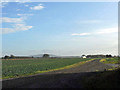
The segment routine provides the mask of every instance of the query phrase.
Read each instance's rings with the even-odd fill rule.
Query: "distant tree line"
[[[58,58],[56,57],[50,57],[50,55],[48,54],[43,54],[43,56],[41,57],[36,57],[30,56],[32,57],[24,56],[19,56],[9,55],[11,56],[6,55],[3,57],[1,58],[4,59],[13,59],[26,58]],[[105,55],[82,55],[82,57],[91,58],[108,58],[115,57],[110,54],[108,55],[109,54]],[[117,55],[116,57],[118,57]]]
[[[9,55],[4,55],[6,56],[2,57],[2,59],[12,59],[16,57],[13,55],[7,56]]]
[[[23,58],[33,58],[33,55],[32,57],[22,56],[16,56],[12,55],[8,56],[9,55],[4,55],[6,56],[2,57],[2,59],[10,59]]]
[[[5,56],[1,58],[3,59],[12,59],[25,58],[35,58],[33,56],[29,57],[25,56],[19,56],[9,55],[11,56],[5,55]],[[49,58],[51,56],[48,54],[43,54],[42,58]],[[40,57],[39,56],[39,58],[40,58]]]
[[[85,57],[90,58],[111,58],[113,56],[111,55],[88,55]]]

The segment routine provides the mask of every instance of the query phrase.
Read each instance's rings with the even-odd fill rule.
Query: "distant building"
[[[81,56],[82,58],[86,58],[86,56]]]

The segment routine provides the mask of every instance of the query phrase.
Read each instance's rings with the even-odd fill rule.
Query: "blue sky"
[[[0,20],[2,20],[2,26],[1,31],[2,29],[2,35],[3,55],[11,55],[9,54],[18,55],[32,55],[44,53],[48,53],[58,55],[67,55],[80,56],[83,54],[110,54],[117,55],[118,53],[118,25],[118,3],[116,2],[95,2],[74,2],[76,3],[70,2],[37,2],[19,3],[11,2],[3,3],[1,7],[2,9],[2,16]]]

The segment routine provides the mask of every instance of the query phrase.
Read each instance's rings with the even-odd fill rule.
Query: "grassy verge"
[[[117,58],[107,58],[105,59],[101,59],[100,62],[107,64],[118,64],[119,63],[119,59]]]

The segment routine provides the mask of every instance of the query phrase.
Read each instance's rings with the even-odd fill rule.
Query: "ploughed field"
[[[60,68],[63,68],[70,65],[77,63],[87,61],[91,59],[76,58],[46,58],[36,59],[32,58],[34,59],[16,60],[2,60],[2,77],[3,79],[12,78],[19,77],[23,76],[32,75],[44,72],[56,69],[56,70]]]

